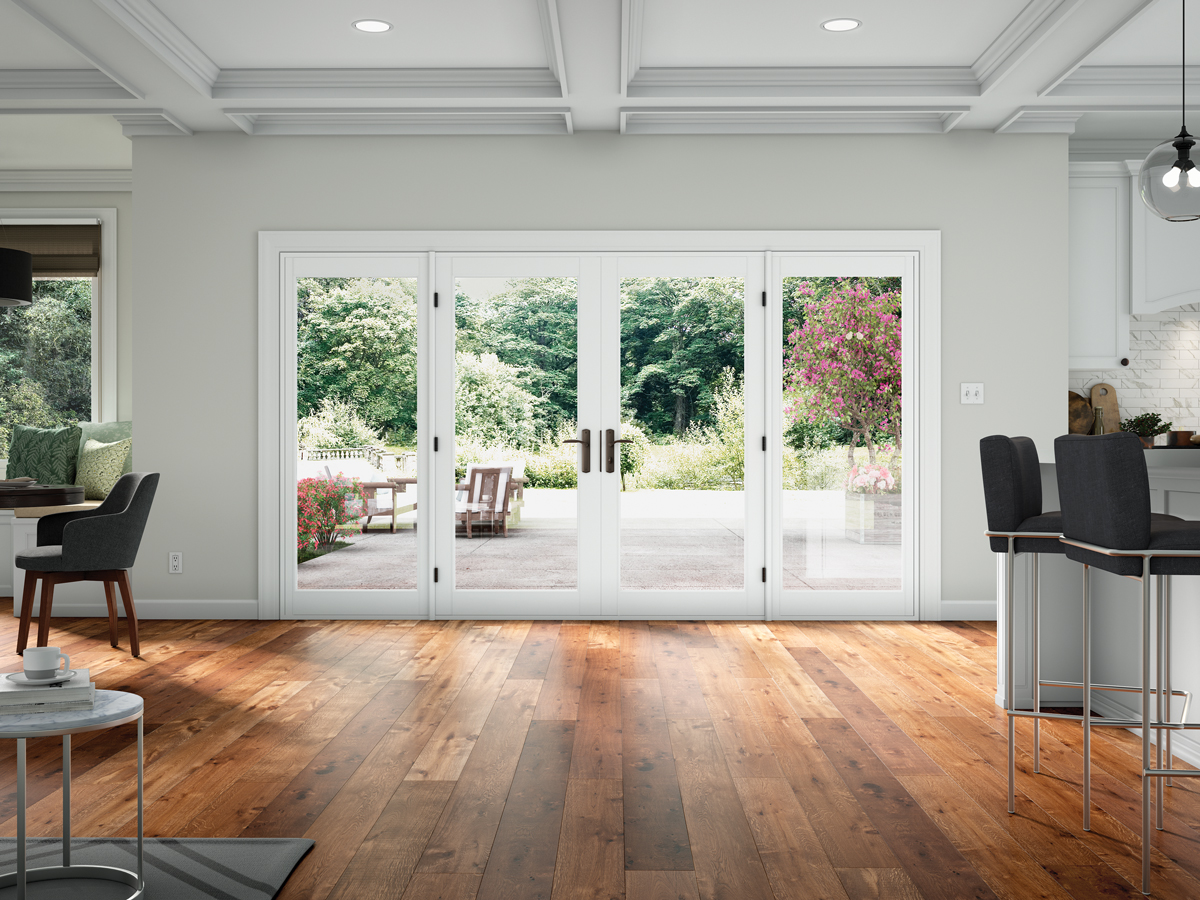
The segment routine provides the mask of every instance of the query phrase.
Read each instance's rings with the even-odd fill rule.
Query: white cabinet
[[[1152,313],[1200,302],[1200,267],[1196,264],[1200,251],[1200,222],[1169,222],[1152,213],[1140,198],[1137,175],[1140,169],[1140,161],[1129,161],[1130,213],[1131,310],[1133,314]]]
[[[1071,163],[1069,182],[1069,369],[1118,369],[1129,352],[1130,320],[1130,177],[1124,163]]]

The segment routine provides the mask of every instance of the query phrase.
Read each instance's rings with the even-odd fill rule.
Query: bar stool
[[[1171,691],[1169,640],[1165,640],[1170,619],[1170,576],[1175,575],[1200,575],[1200,522],[1151,515],[1147,467],[1140,440],[1132,434],[1116,433],[1101,436],[1067,435],[1055,439],[1055,452],[1063,528],[1062,541],[1068,558],[1083,564],[1085,665],[1083,695],[1085,829],[1090,811],[1090,730],[1093,724],[1142,729],[1142,893],[1150,893],[1151,795],[1148,781],[1154,779],[1158,829],[1163,829],[1162,798],[1163,778],[1200,776],[1200,770],[1174,770],[1168,745],[1166,765],[1163,769],[1164,738],[1173,730],[1200,727],[1200,723],[1187,724],[1187,703],[1179,722],[1171,722],[1170,697],[1189,694]],[[1141,581],[1141,719],[1091,721],[1090,709],[1092,685],[1090,674],[1090,567]],[[1157,576],[1157,667],[1151,691],[1151,623],[1150,576]],[[1151,731],[1157,732],[1156,759],[1151,763]],[[1155,713],[1151,714],[1152,692],[1156,699]]]

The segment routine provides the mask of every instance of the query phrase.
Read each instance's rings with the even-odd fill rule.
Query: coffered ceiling
[[[1179,128],[1179,0],[459,0],[0,0],[0,170],[128,168],[131,136],[237,131],[253,134],[560,134],[588,130],[652,133],[941,133],[957,130],[1070,133],[1077,158],[1138,156]],[[845,34],[823,31],[819,23],[836,16],[860,19],[863,27]],[[383,35],[357,32],[353,20],[379,18],[395,26]],[[1190,52],[1200,53],[1199,7],[1189,26]],[[1200,102],[1199,73],[1189,71],[1190,90]]]

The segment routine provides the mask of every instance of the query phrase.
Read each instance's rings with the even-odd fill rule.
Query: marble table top
[[[139,695],[120,691],[96,690],[94,708],[58,711],[0,715],[0,739],[58,735],[95,730],[133,720],[142,712],[143,700]]]

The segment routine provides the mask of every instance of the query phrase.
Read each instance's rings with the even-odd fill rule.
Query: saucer
[[[22,671],[6,674],[7,679],[19,685],[50,685],[70,680],[77,674],[73,669],[69,671],[59,672],[50,678],[44,679],[28,679]]]

